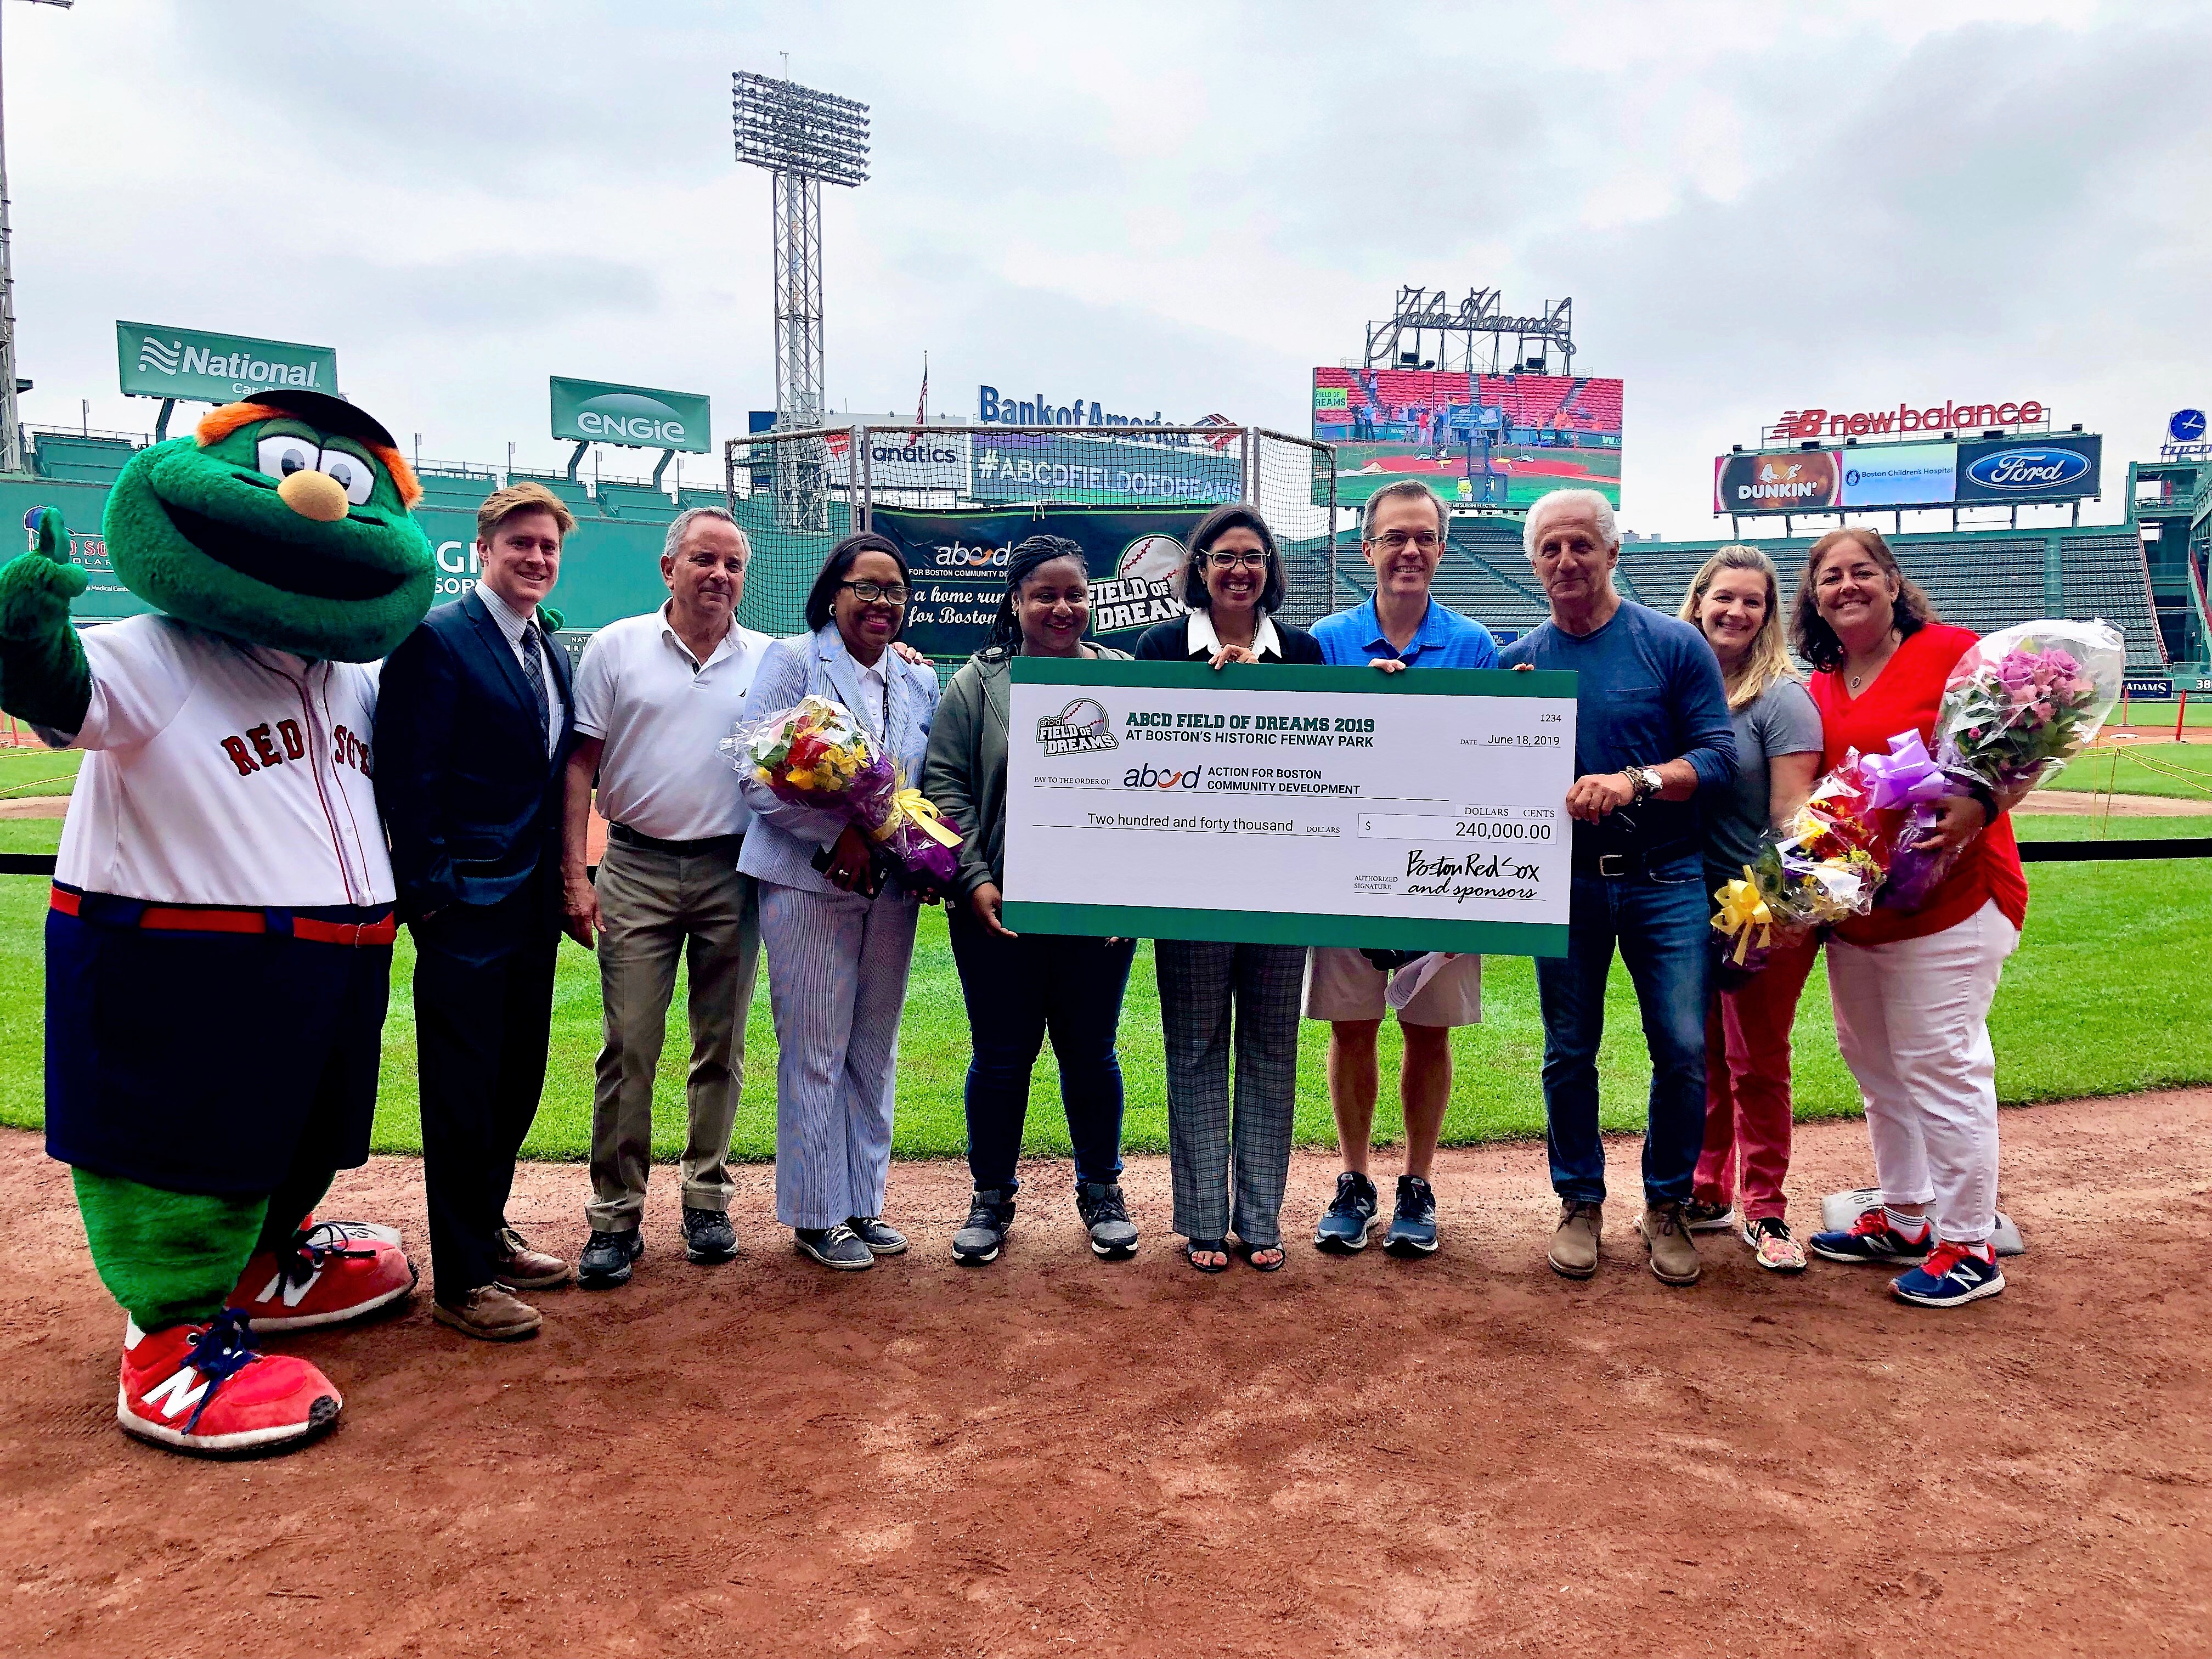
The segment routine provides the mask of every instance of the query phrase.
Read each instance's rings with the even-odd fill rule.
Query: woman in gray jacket
[[[1009,556],[1006,587],[988,643],[955,675],[935,715],[921,787],[963,836],[956,892],[946,900],[951,939],[971,1028],[973,1051],[964,1091],[973,1192],[969,1218],[952,1242],[957,1261],[987,1263],[999,1255],[1015,1212],[1016,1172],[1033,1066],[1048,1031],[1053,1041],[1074,1155],[1077,1206],[1096,1255],[1115,1260],[1133,1255],[1139,1240],[1119,1189],[1123,1085],[1115,1044],[1135,941],[1010,932],[1000,919],[1011,668],[1015,655],[1127,659],[1127,653],[1083,641],[1091,622],[1087,567],[1080,547],[1066,539],[1038,534],[1015,545]]]

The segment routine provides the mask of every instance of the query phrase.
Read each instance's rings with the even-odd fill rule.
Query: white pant
[[[1930,936],[1862,947],[1832,938],[1828,946],[1828,970],[1839,1048],[1862,1091],[1882,1200],[1892,1205],[1927,1204],[1938,1237],[1948,1242],[1983,1243],[1994,1230],[1999,1155],[1994,1053],[1986,1024],[2004,961],[2018,945],[2019,933],[1990,901],[1971,918]]]

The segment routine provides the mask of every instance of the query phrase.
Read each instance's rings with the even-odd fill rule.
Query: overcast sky
[[[1310,367],[1352,356],[1401,283],[1502,288],[1510,311],[1572,295],[1581,371],[1626,380],[1624,523],[1683,537],[1711,535],[1710,457],[1788,409],[2037,398],[2108,437],[2105,518],[2118,517],[2125,459],[2153,453],[2168,410],[2212,398],[2205,322],[2212,316],[2212,7],[2039,0],[1980,3],[1352,6],[1291,3],[748,6],[82,1],[70,12],[4,0],[5,111],[26,420],[145,431],[155,405],[117,393],[115,318],[334,344],[346,391],[429,457],[550,464],[546,376],[559,373],[711,393],[719,441],[774,400],[767,177],[732,158],[730,71],[776,71],[872,106],[873,179],[824,194],[828,384],[839,407],[909,411],[927,347],[934,412],[972,411],[978,383],[1183,419],[1207,413],[1306,431]]]

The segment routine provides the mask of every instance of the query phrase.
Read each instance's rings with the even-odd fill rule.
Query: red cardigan
[[[1905,639],[1867,690],[1855,700],[1847,695],[1840,670],[1820,672],[1811,678],[1810,692],[1824,723],[1824,770],[1839,764],[1847,749],[1886,754],[1890,737],[1916,729],[1933,750],[1934,728],[1947,678],[1960,658],[1976,645],[1978,636],[1966,629],[1931,623]],[[1836,934],[1853,945],[1869,945],[1929,935],[1965,921],[1991,899],[2016,929],[2024,927],[2027,889],[2008,815],[2002,815],[1971,842],[1952,872],[1918,911],[1905,913],[1881,908],[1838,925]]]

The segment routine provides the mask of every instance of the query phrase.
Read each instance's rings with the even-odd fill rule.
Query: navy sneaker
[[[1893,1292],[1902,1301],[1925,1307],[1951,1307],[2002,1293],[2007,1284],[1992,1252],[1985,1258],[1986,1245],[1939,1244],[1921,1266],[1913,1268],[1890,1282]]]
[[[1077,1189],[1077,1208],[1087,1230],[1091,1249],[1097,1256],[1111,1260],[1123,1260],[1134,1254],[1139,1241],[1139,1231],[1129,1217],[1119,1183],[1081,1183]]]
[[[720,1264],[733,1260],[740,1254],[732,1224],[724,1212],[686,1206],[682,1210],[681,1224],[685,1241],[687,1260],[696,1264]]]
[[[1910,1264],[1920,1261],[1933,1248],[1933,1229],[1927,1229],[1918,1242],[1907,1239],[1893,1229],[1883,1207],[1877,1206],[1863,1212],[1849,1230],[1818,1231],[1807,1241],[1813,1252],[1832,1261],[1855,1264],[1875,1262]]]
[[[872,1267],[875,1258],[873,1252],[847,1224],[840,1223],[825,1229],[793,1229],[794,1249],[824,1266],[840,1271],[864,1271]]]
[[[618,1232],[593,1229],[577,1263],[577,1283],[586,1289],[615,1288],[629,1282],[634,1265],[641,1256],[645,1249],[641,1232],[634,1229]]]
[[[1437,1230],[1435,1216],[1435,1200],[1431,1187],[1425,1179],[1407,1175],[1398,1177],[1392,1222],[1383,1241],[1386,1253],[1396,1257],[1413,1257],[1433,1254],[1437,1249]]]
[[[1015,1214],[1015,1202],[1003,1188],[975,1188],[971,1198],[971,1208],[964,1225],[952,1237],[951,1249],[956,1260],[964,1265],[981,1265],[995,1260],[1000,1253]]]
[[[1364,1249],[1376,1217],[1379,1200],[1376,1187],[1367,1175],[1346,1170],[1339,1175],[1335,1197],[1321,1218],[1315,1237],[1316,1247],[1328,1252],[1350,1254]]]
[[[901,1232],[884,1223],[880,1216],[856,1217],[848,1218],[846,1226],[876,1257],[904,1254],[908,1249],[908,1242]]]

